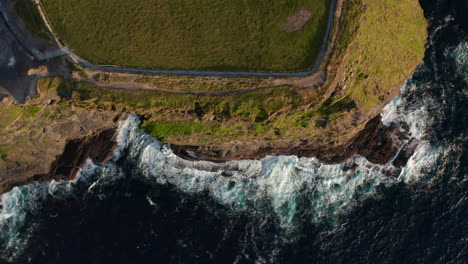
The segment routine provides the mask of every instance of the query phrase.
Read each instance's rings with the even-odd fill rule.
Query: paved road
[[[55,40],[57,44],[73,61],[83,66],[93,70],[107,72],[129,73],[155,75],[172,75],[195,76],[233,77],[305,77],[317,72],[324,57],[327,50],[334,18],[337,2],[339,0],[331,0],[327,26],[322,47],[316,60],[316,62],[312,70],[304,72],[284,73],[251,72],[223,71],[207,71],[185,70],[165,70],[143,69],[123,67],[108,65],[99,65],[93,64],[85,60],[68,48],[63,46],[53,31],[42,6],[40,0],[36,0],[42,17]]]
[[[143,69],[123,67],[108,65],[96,65],[85,60],[68,48],[63,46],[57,37],[54,33],[42,7],[39,0],[36,0],[41,16],[49,30],[53,36],[56,44],[60,47],[56,55],[61,55],[65,53],[70,59],[83,66],[93,70],[106,72],[129,73],[155,75],[173,75],[196,76],[232,77],[304,77],[309,76],[318,70],[327,50],[334,18],[337,2],[339,0],[331,0],[327,26],[323,44],[318,56],[315,64],[312,70],[304,72],[284,73],[254,72],[220,71],[207,71],[185,70],[165,70]],[[0,11],[3,19],[12,33],[26,52],[38,60],[42,60],[50,57],[34,48],[24,37],[18,29],[12,19],[5,6],[4,0],[0,0]]]
[[[45,60],[59,56],[67,55],[66,54],[63,49],[58,49],[46,52],[42,52],[35,48],[23,35],[19,30],[16,25],[13,19],[10,15],[6,7],[5,0],[0,0],[0,10],[1,16],[10,32],[14,35],[20,45],[25,51],[27,53],[34,58],[39,61]]]

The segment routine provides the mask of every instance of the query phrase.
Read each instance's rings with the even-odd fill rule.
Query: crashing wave
[[[119,126],[118,147],[114,152],[113,158],[104,166],[96,166],[89,160],[74,181],[38,183],[17,187],[2,196],[2,210],[0,216],[1,238],[4,243],[3,248],[10,252],[11,258],[27,244],[29,234],[23,228],[27,215],[37,213],[48,196],[58,199],[65,199],[79,183],[85,183],[89,192],[93,192],[99,184],[107,184],[123,173],[116,163],[122,156],[124,151],[128,151],[126,159],[133,159],[143,176],[157,184],[171,184],[181,191],[187,193],[208,192],[217,202],[230,206],[235,210],[255,210],[267,199],[280,222],[280,227],[286,231],[293,230],[299,216],[296,214],[298,198],[306,196],[311,201],[310,221],[318,221],[325,218],[329,220],[357,203],[356,197],[365,198],[375,192],[377,186],[392,184],[398,180],[386,176],[387,172],[394,169],[392,165],[383,166],[372,164],[363,157],[356,156],[344,163],[335,165],[325,165],[315,158],[299,158],[295,156],[270,156],[260,160],[252,160],[232,161],[222,164],[203,161],[188,161],[178,157],[170,150],[163,148],[164,144],[146,134],[138,128],[139,122],[138,116],[132,115],[126,120],[121,122]],[[100,175],[94,182],[87,182],[88,176],[96,173]],[[409,166],[414,166],[418,161],[417,156]],[[149,200],[150,203],[158,202]]]
[[[261,201],[268,200],[280,222],[282,229],[286,231],[293,230],[298,217],[296,213],[298,198],[306,196],[311,200],[310,221],[318,221],[326,218],[333,221],[333,217],[357,203],[356,197],[364,198],[374,193],[377,186],[392,184],[398,180],[386,176],[387,171],[394,169],[392,165],[383,166],[372,164],[363,157],[356,156],[344,163],[335,165],[325,165],[315,158],[299,158],[295,156],[270,156],[260,160],[252,160],[232,161],[222,164],[203,161],[188,161],[178,157],[170,150],[163,148],[164,144],[146,134],[138,128],[139,122],[138,116],[132,115],[119,125],[118,145],[111,160],[105,166],[97,166],[89,160],[74,181],[38,183],[17,187],[2,196],[2,210],[0,216],[1,238],[4,243],[3,248],[11,252],[13,258],[15,252],[21,252],[21,248],[26,245],[29,235],[23,228],[27,215],[37,213],[44,202],[49,195],[57,199],[65,199],[79,182],[88,184],[88,191],[93,192],[99,184],[107,184],[124,172],[115,164],[123,155],[123,151],[128,151],[127,158],[135,161],[142,175],[156,184],[171,184],[181,191],[187,193],[208,192],[217,202],[230,206],[235,210],[253,210],[262,205]],[[100,175],[94,182],[87,182],[88,176],[96,173]],[[417,163],[417,159],[410,166]],[[150,203],[158,202],[149,200]]]
[[[119,124],[118,146],[114,152],[113,156],[104,166],[97,166],[89,159],[74,181],[35,183],[15,188],[1,197],[0,232],[2,255],[11,259],[23,249],[34,226],[30,226],[28,231],[23,229],[28,216],[40,213],[44,201],[51,197],[55,199],[66,199],[77,186],[85,186],[86,192],[97,193],[103,200],[106,193],[100,193],[99,185],[108,184],[125,174],[118,160],[124,159],[129,160],[136,164],[135,168],[146,181],[154,184],[165,185],[170,184],[180,191],[188,194],[206,192],[219,203],[229,206],[234,210],[245,210],[255,212],[267,201],[278,219],[283,231],[293,231],[299,218],[307,217],[309,221],[319,222],[325,220],[335,224],[339,216],[367,197],[375,196],[379,186],[388,186],[400,182],[410,183],[430,180],[432,174],[424,172],[432,167],[438,158],[446,153],[448,148],[431,145],[426,137],[427,126],[431,119],[429,107],[438,105],[431,96],[423,97],[416,102],[407,100],[410,94],[418,93],[425,88],[409,79],[402,88],[399,96],[386,106],[382,113],[382,122],[386,125],[407,123],[411,137],[417,139],[419,143],[414,153],[402,169],[396,168],[390,163],[383,165],[374,164],[357,155],[343,163],[334,165],[325,165],[315,158],[299,158],[295,156],[271,156],[258,160],[230,161],[222,164],[203,161],[188,161],[177,156],[162,143],[146,134],[138,128],[139,118],[133,115]],[[466,73],[468,68],[465,58],[468,54],[468,44],[464,42],[457,47],[447,51],[459,70]],[[299,199],[308,199],[310,207],[306,215],[298,213]],[[148,202],[153,206],[159,204],[157,200],[147,196]],[[418,69],[425,68],[423,63]]]

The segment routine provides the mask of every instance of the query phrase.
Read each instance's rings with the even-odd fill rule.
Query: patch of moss
[[[21,108],[23,113],[22,118],[28,118],[35,117],[36,115],[42,108],[38,106],[25,106]]]
[[[64,77],[54,77],[52,78],[44,78],[39,80],[38,83],[39,90],[43,93],[50,94],[55,94],[63,98],[70,99],[72,94],[73,88],[71,83],[63,78]]]
[[[0,129],[2,129],[8,126],[22,114],[22,108],[18,106],[12,105],[8,106],[4,106],[0,107]]]
[[[144,90],[138,91],[131,91],[103,88],[96,87],[87,83],[82,83],[74,82],[74,92],[77,94],[78,104],[99,106],[107,109],[111,109],[113,104],[115,109],[121,109],[125,107],[128,111],[139,111],[147,109],[156,110],[163,114],[169,111],[181,111],[190,114],[194,114],[200,117],[207,113],[213,114],[217,119],[236,118],[243,118],[255,122],[261,122],[265,120],[274,113],[286,107],[293,108],[306,104],[308,100],[299,94],[294,87],[275,87],[247,93],[221,96],[210,96],[185,94],[174,94],[155,91]]]
[[[1,147],[0,150],[0,158],[4,160],[7,158],[8,153],[9,153],[15,149],[14,145],[9,147]]]
[[[167,136],[187,135],[186,136],[192,135],[195,133],[206,133],[209,129],[208,127],[200,122],[180,121],[160,120],[162,121],[152,121],[146,122],[140,127],[145,131],[152,136],[163,140]]]

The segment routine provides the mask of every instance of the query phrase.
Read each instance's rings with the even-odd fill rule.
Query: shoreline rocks
[[[398,155],[395,166],[404,166],[418,144],[414,140],[410,142],[410,136],[406,126],[397,127],[394,123],[388,127],[382,124],[380,114],[368,122],[363,130],[348,142],[342,145],[329,147],[313,145],[304,140],[293,146],[279,146],[274,143],[261,143],[254,147],[255,143],[248,144],[240,143],[227,144],[223,146],[204,146],[182,145],[171,145],[175,154],[183,158],[191,160],[204,160],[216,162],[223,162],[232,160],[251,159],[259,159],[269,155],[295,155],[299,157],[316,157],[322,162],[326,164],[335,164],[343,162],[357,154],[361,155],[367,158],[370,162],[378,164],[385,164],[389,162]]]

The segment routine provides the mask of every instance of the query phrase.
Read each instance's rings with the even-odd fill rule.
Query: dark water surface
[[[118,149],[111,161],[101,168],[88,163],[77,180],[72,182],[34,184],[15,189],[2,198],[3,207],[0,217],[0,262],[11,263],[468,263],[467,152],[468,40],[467,36],[466,1],[420,1],[430,24],[430,36],[424,61],[402,89],[400,96],[387,106],[382,115],[385,123],[409,122],[411,133],[420,143],[414,155],[403,169],[372,164],[359,156],[348,162],[358,165],[351,171],[344,169],[347,164],[323,165],[318,160],[284,156],[267,158],[260,161],[243,161],[238,164],[241,169],[231,177],[224,177],[221,172],[210,172],[211,162],[185,163],[170,152],[161,151],[161,144],[137,129],[138,121],[134,116],[121,125]],[[397,179],[387,176],[396,172],[400,175]]]

